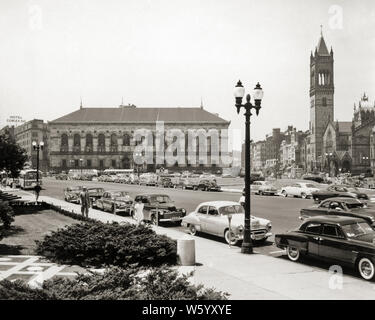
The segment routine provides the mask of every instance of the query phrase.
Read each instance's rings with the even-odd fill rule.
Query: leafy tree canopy
[[[17,177],[24,166],[24,165],[28,158],[26,153],[24,149],[19,146],[18,144],[8,137],[0,134],[0,171],[5,171],[13,177]]]

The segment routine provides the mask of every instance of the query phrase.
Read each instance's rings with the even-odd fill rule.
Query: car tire
[[[190,224],[188,227],[190,235],[194,235],[193,236],[197,235],[198,232],[195,226],[196,225]]]
[[[302,199],[306,199],[307,197],[306,193],[302,192],[304,193],[301,193],[301,197]]]
[[[358,262],[358,270],[362,278],[369,281],[373,279],[375,274],[375,268],[374,264],[369,258],[363,257]]]
[[[285,190],[281,190],[283,191],[281,192],[282,196],[287,197],[288,196]]]
[[[288,246],[286,249],[287,255],[290,260],[294,262],[298,261],[300,257],[300,250],[296,247],[292,246]]]
[[[238,243],[238,239],[237,239],[233,236],[230,240],[229,236],[230,234],[229,229],[226,229],[224,233],[224,238],[228,245],[229,244],[233,246],[234,246]],[[233,232],[232,233],[233,235]]]

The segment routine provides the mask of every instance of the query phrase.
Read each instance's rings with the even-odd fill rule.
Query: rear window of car
[[[224,215],[227,214],[231,214],[244,213],[244,208],[240,205],[233,205],[229,206],[224,206],[219,208],[219,212]]]

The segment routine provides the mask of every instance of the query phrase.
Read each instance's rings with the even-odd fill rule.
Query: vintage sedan
[[[159,187],[169,188],[173,188],[174,186],[174,185],[170,177],[162,176],[160,176],[158,180],[157,185]]]
[[[80,203],[80,193],[82,192],[83,188],[82,186],[71,186],[64,189],[64,200],[68,202]]]
[[[221,191],[221,188],[217,183],[215,179],[200,179],[197,186],[195,188],[196,190],[209,191]]]
[[[128,192],[122,191],[106,191],[101,198],[97,199],[93,205],[95,207],[102,210],[111,212],[115,214],[120,212],[130,214],[132,209],[133,204],[133,200],[130,196]]]
[[[363,192],[361,192],[358,188],[345,185],[332,185],[330,186],[324,190],[320,190],[313,192],[312,196],[314,200],[314,201],[319,202],[325,199],[335,197],[347,197],[356,198],[364,201],[369,200],[369,198],[367,194]]]
[[[304,199],[309,198],[311,198],[313,193],[319,191],[319,189],[314,184],[310,183],[295,183],[290,186],[288,186],[281,188],[281,194],[285,197],[289,196],[290,195],[296,197],[300,197]]]
[[[135,202],[140,201],[144,204],[143,211],[143,220],[150,222],[152,224],[157,225],[161,222],[173,222],[179,225],[186,214],[186,210],[183,208],[177,208],[172,200],[168,195],[164,194],[140,194],[135,197]],[[131,214],[134,215],[134,207]]]
[[[275,242],[278,248],[286,249],[286,254],[291,261],[297,261],[303,256],[310,256],[318,259],[327,260],[336,264],[345,265],[357,268],[361,277],[367,280],[373,279],[375,274],[375,230],[364,220],[360,218],[337,216],[316,216],[305,221],[297,230],[275,235]]]
[[[278,190],[276,188],[271,182],[267,181],[255,181],[251,186],[251,191],[259,195],[276,195]]]
[[[338,215],[356,217],[362,218],[368,222],[371,226],[375,227],[375,211],[367,208],[367,205],[357,199],[353,198],[343,197],[336,197],[334,198],[330,198],[323,201],[318,205],[316,205],[306,208],[300,210],[300,219],[303,220],[314,216],[321,215]]]
[[[199,232],[206,233],[223,237],[228,244],[235,245],[243,239],[244,219],[244,208],[239,203],[231,201],[212,201],[199,204],[196,209],[185,217],[182,222],[182,225],[189,229],[190,234],[195,235]],[[266,219],[251,216],[251,238],[256,241],[262,242],[272,235],[271,231],[272,225],[270,221]],[[231,218],[231,233],[229,229],[229,222],[228,217]]]
[[[97,200],[103,196],[104,192],[105,192],[103,188],[97,187],[91,187],[87,189],[89,194],[90,201],[90,205],[93,206]]]

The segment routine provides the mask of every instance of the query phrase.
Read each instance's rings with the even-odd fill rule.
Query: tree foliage
[[[4,135],[0,135],[0,171],[4,170],[8,173],[13,177],[18,177],[19,173],[22,169],[28,157],[24,149],[22,148],[15,142],[9,137]]]

